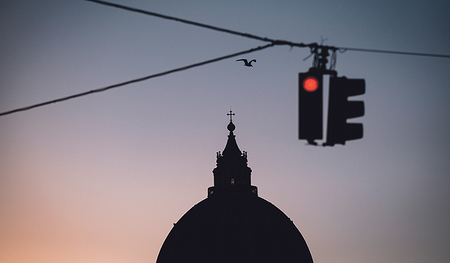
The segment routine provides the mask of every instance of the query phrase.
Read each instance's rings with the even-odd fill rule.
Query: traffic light
[[[335,144],[340,144],[345,145],[345,141],[360,139],[363,137],[363,127],[362,123],[347,123],[347,119],[364,116],[364,101],[348,101],[348,97],[365,94],[365,79],[348,79],[345,77],[335,77],[331,76],[330,78],[328,115],[327,130],[327,140],[324,146],[332,146]]]
[[[322,87],[323,80],[323,73],[319,70],[311,67],[307,73],[299,73],[299,139],[306,139],[309,144],[318,145],[313,141],[316,139],[323,139],[323,85]]]

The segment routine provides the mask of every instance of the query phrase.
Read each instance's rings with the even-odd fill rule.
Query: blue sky
[[[88,96],[0,117],[0,262],[155,262],[159,249],[174,223],[195,204],[205,198],[207,188],[213,184],[212,172],[217,151],[223,151],[227,137],[228,110],[235,111],[236,137],[240,149],[247,151],[253,184],[257,186],[261,197],[273,203],[291,218],[305,238],[315,262],[401,262],[449,262],[450,223],[449,101],[450,59],[346,51],[338,54],[336,69],[340,76],[366,79],[366,93],[357,99],[364,100],[366,115],[354,121],[364,123],[364,138],[336,147],[312,147],[297,139],[298,73],[307,71],[312,63],[308,49],[279,46],[243,56],[257,61],[252,68],[246,68],[234,58]],[[0,2],[0,112],[95,89],[252,48],[265,44],[258,41],[134,13],[84,1],[22,1]],[[116,1],[116,3],[265,37],[305,43],[320,42],[333,46],[443,54],[449,54],[450,34],[449,2],[443,1]]]

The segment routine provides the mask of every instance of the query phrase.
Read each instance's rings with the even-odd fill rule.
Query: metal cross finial
[[[229,113],[226,114],[229,116],[230,116],[230,122],[232,122],[232,116],[233,116],[236,114],[232,112],[232,111],[231,109]]]

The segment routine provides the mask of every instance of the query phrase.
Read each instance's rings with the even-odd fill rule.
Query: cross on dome
[[[231,133],[231,135],[234,130],[235,130],[235,126],[232,121],[232,116],[233,116],[236,114],[234,113],[230,110],[230,112],[226,114],[229,116],[230,116],[230,122],[227,127],[228,129]]]
[[[229,113],[226,114],[229,116],[230,116],[230,122],[232,122],[232,116],[233,116],[236,114],[232,112],[232,111],[231,109]]]

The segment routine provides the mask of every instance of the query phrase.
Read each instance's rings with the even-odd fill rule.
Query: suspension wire
[[[244,33],[209,25],[196,22],[175,17],[165,15],[140,9],[130,7],[99,0],[86,0],[86,1],[100,4],[143,14],[157,17],[165,19],[172,20],[179,22],[210,29],[218,31],[241,36],[267,42],[271,42],[275,45],[286,45],[300,47],[308,47],[312,49],[319,47],[325,47],[321,44],[313,43],[308,44],[291,42],[292,41],[269,39],[271,38],[257,36],[252,34]],[[405,55],[422,56],[435,57],[446,58],[450,58],[450,55],[435,54],[421,53],[410,52],[396,51],[385,50],[369,49],[346,47],[338,47],[324,46],[333,49],[338,49],[341,51],[353,51],[368,52],[381,53],[396,54]]]
[[[244,33],[232,30],[222,28],[192,21],[175,17],[165,15],[157,13],[135,8],[99,0],[86,0],[86,1],[100,4],[113,7],[130,11],[161,18],[171,20],[196,26],[207,28],[213,30],[227,33],[258,40],[266,42],[270,42],[279,45],[285,45],[301,47],[310,47],[315,44],[294,43],[289,41],[281,40],[269,39],[271,38],[257,36],[252,34]]]
[[[162,76],[192,68],[201,66],[233,57],[241,55],[250,53],[261,50],[274,46],[273,42],[263,46],[261,46],[243,51],[220,57],[189,65],[166,71],[143,77],[131,80],[92,90],[64,97],[57,99],[44,102],[24,107],[19,108],[12,110],[0,113],[0,116],[8,115],[14,113],[24,111],[43,106],[50,104],[68,100],[88,95],[105,91],[134,83],[140,82],[146,80],[153,78]]]
[[[433,57],[446,58],[450,58],[450,55],[440,54],[421,53],[415,52],[394,51],[387,50],[367,49],[362,48],[342,47],[338,47],[339,50],[343,52],[348,51],[357,51],[364,52],[381,53],[394,54],[403,55],[422,56]]]

